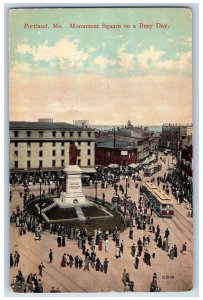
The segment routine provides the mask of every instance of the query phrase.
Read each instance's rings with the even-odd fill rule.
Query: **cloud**
[[[188,72],[190,73],[191,72],[192,64],[192,52],[190,51],[186,52],[180,53],[177,53],[176,57],[178,58],[174,60],[167,60],[158,62],[157,67],[159,69],[171,71]]]
[[[150,46],[150,48],[143,51],[137,55],[138,60],[140,63],[142,67],[147,68],[153,65],[157,65],[156,64],[160,57],[164,55],[165,53],[164,51],[160,50],[156,50],[154,46]]]
[[[138,47],[140,47],[144,44],[141,42],[140,42],[138,43]]]
[[[26,53],[30,54],[28,53],[32,54],[33,49],[27,44],[23,43],[25,44],[18,44],[17,47],[16,52],[18,52],[20,54],[28,54]]]
[[[94,51],[96,49],[91,47],[87,53],[83,50],[78,48],[78,42],[77,40],[73,41],[71,41],[65,38],[62,39],[58,41],[57,41],[55,45],[51,46],[50,46],[46,43],[36,46],[31,47],[27,44],[19,44],[17,47],[16,51],[21,54],[28,54],[32,55],[33,59],[34,62],[38,62],[41,61],[45,62],[49,62],[52,60],[59,60],[60,62],[65,60],[69,67],[73,67],[77,65],[78,62],[83,61],[84,61],[90,58],[90,53]]]
[[[109,65],[114,65],[116,64],[115,60],[106,58],[107,57],[102,56],[98,56],[93,60],[94,64],[102,66]]]
[[[118,63],[121,68],[121,71],[126,72],[132,70],[134,66],[134,62],[135,54],[131,53],[129,53],[125,52],[125,44],[124,44],[118,49],[117,53],[117,57],[119,62]]]

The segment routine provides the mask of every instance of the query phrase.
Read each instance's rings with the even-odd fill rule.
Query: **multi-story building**
[[[192,123],[191,125],[187,124],[188,125],[170,124],[163,124],[162,129],[161,139],[161,143],[160,147],[164,149],[165,148],[172,150],[175,153],[180,150],[181,146],[182,139],[188,135],[192,135]]]
[[[95,164],[95,134],[93,129],[86,127],[85,128],[67,123],[51,122],[34,122],[10,121],[10,172],[15,173],[26,172],[31,174],[39,171],[39,168],[42,173],[53,174],[59,173],[63,168],[69,164],[69,151],[70,143],[74,142],[79,151],[79,154],[77,158],[77,163],[83,171],[93,168]]]

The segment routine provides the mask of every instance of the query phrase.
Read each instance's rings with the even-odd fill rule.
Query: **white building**
[[[77,164],[84,170],[86,170],[94,168],[95,162],[95,134],[93,129],[89,128],[85,128],[67,123],[51,122],[32,122],[12,121],[10,124],[10,172],[12,173],[27,172],[32,173],[36,172],[40,169],[43,173],[52,174],[60,171],[69,164],[69,147],[71,142],[74,142],[79,151],[79,155],[77,158]]]

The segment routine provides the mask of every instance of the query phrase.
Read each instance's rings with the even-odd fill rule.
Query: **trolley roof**
[[[158,201],[162,204],[171,204],[172,206],[173,202],[167,194],[160,190],[157,189],[159,188],[155,185],[151,183],[147,183],[145,184],[149,191],[156,197],[157,201]]]

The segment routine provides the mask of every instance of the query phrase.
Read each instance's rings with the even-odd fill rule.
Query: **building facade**
[[[90,128],[84,128],[67,123],[51,122],[20,122],[14,121],[10,123],[10,173],[16,173],[23,172],[34,173],[38,171],[49,174],[59,172],[66,166],[69,164],[69,153],[70,143],[75,143],[78,150],[77,164],[82,168],[86,169],[94,167],[95,163],[95,137],[94,130]]]
[[[102,142],[96,142],[95,155],[95,161],[96,165],[107,166],[111,164],[116,164],[119,166],[123,166],[123,167],[127,166],[132,163],[136,163],[137,161],[137,147],[131,144],[131,145],[127,142],[117,140],[115,144],[113,139]]]
[[[183,125],[175,124],[163,124],[162,129],[160,146],[162,149],[166,149],[166,148],[171,150],[175,153],[180,150],[182,141],[186,136],[192,136],[192,124]]]

